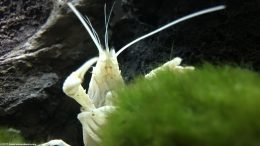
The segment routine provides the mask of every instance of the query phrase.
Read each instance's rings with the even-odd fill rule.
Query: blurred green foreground
[[[0,127],[0,145],[3,145],[5,143],[24,143],[25,141],[23,137],[21,136],[19,131],[11,128],[4,127]]]
[[[135,83],[131,85],[119,92],[117,103],[118,107],[117,111],[111,115],[108,122],[102,131],[103,140],[102,145],[105,146],[260,146],[260,75],[246,70],[230,67],[214,67],[206,65],[192,72],[180,73],[161,72],[156,78],[149,80],[138,79]]]

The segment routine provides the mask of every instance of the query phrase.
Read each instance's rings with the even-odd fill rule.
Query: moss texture
[[[20,132],[16,130],[11,128],[1,127],[0,128],[0,145],[4,143],[25,143],[25,139],[20,135]]]
[[[206,65],[192,72],[180,74],[180,73],[161,72],[157,77],[151,80],[144,80],[139,78],[136,82],[119,92],[119,97],[116,101],[119,107],[117,111],[111,115],[106,126],[102,129],[103,139],[102,146],[231,146],[260,146],[260,89],[260,75],[247,70],[231,67],[214,67]]]

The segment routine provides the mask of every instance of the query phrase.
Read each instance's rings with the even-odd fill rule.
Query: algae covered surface
[[[102,131],[103,141],[101,145],[108,146],[221,146],[259,146],[260,144],[260,84],[260,74],[234,67],[215,67],[206,65],[191,72],[181,73],[174,73],[167,71],[159,73],[158,76],[151,80],[145,80],[141,78],[137,80],[129,86],[119,92],[118,97],[115,101],[118,108],[116,112],[110,115],[108,122],[104,127]]]

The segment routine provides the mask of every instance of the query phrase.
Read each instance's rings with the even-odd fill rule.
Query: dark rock
[[[53,4],[51,0],[42,1],[40,0],[33,0],[35,1],[27,0],[21,0],[15,1],[5,0],[1,0],[0,3],[0,41],[1,39],[0,46],[0,56],[7,53],[18,45],[23,43],[37,31],[41,25],[45,22],[49,15]]]

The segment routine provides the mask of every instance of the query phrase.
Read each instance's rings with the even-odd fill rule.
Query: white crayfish
[[[112,105],[113,91],[125,85],[118,65],[117,56],[125,50],[125,49],[141,40],[153,35],[176,24],[200,15],[206,14],[212,12],[221,10],[225,8],[223,5],[214,7],[199,11],[183,17],[167,24],[153,31],[134,40],[123,47],[117,52],[109,48],[108,43],[108,36],[107,32],[108,26],[109,21],[112,10],[111,10],[107,20],[106,15],[105,16],[105,29],[106,27],[105,36],[105,48],[102,47],[100,40],[96,32],[92,26],[89,19],[87,17],[83,17],[71,3],[67,4],[79,19],[87,31],[97,47],[99,52],[99,56],[88,60],[78,69],[70,74],[65,81],[63,85],[63,90],[65,94],[74,99],[82,106],[81,113],[78,114],[78,118],[82,125],[83,129],[83,136],[84,144],[90,146],[98,144],[101,140],[99,134],[98,136],[98,131],[102,125],[106,122],[106,118],[107,114],[115,110],[115,106]],[[175,71],[192,70],[195,68],[191,66],[187,67],[180,66],[181,58],[177,57],[172,60],[157,68],[146,75],[146,78],[149,78],[155,75],[158,70],[162,70],[166,68],[171,69]],[[96,62],[96,67],[93,67],[92,76],[89,84],[89,88],[87,93],[81,84],[83,81],[85,73],[93,66]]]

